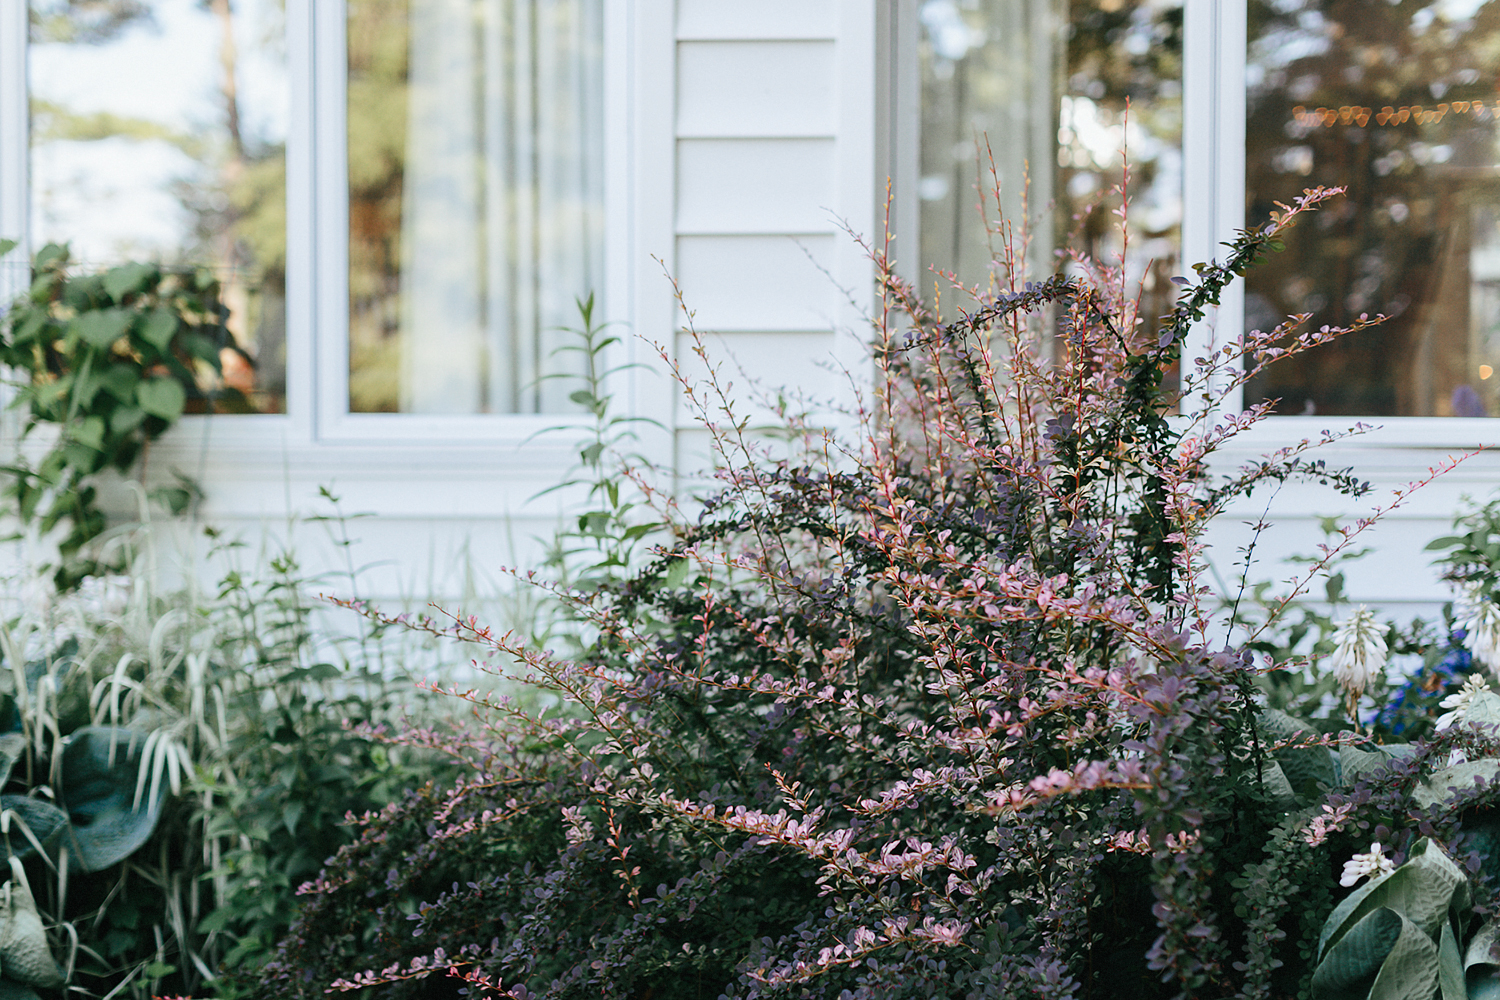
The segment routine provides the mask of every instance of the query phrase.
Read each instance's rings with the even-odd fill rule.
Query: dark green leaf
[[[1381,906],[1367,914],[1344,935],[1318,965],[1312,980],[1312,994],[1320,1000],[1365,1000],[1384,962],[1401,936],[1405,922],[1398,912]]]
[[[143,263],[128,263],[110,269],[103,277],[103,287],[111,298],[118,302],[122,301],[129,294],[140,291],[154,281],[160,273],[154,266]]]
[[[147,415],[143,410],[133,407],[119,407],[110,415],[110,430],[113,435],[120,436],[128,434],[140,425]]]
[[[138,385],[136,394],[141,409],[148,414],[170,421],[174,420],[181,415],[186,402],[186,394],[182,385],[173,378],[162,376],[143,381]]]
[[[124,728],[86,726],[74,732],[63,751],[60,787],[61,799],[72,823],[77,853],[77,867],[84,871],[98,871],[125,859],[148,840],[155,827],[160,811],[163,790],[158,786],[154,799],[149,794],[137,809],[134,801],[139,764],[144,736]]]
[[[173,312],[165,308],[159,307],[151,312],[139,328],[139,334],[145,341],[159,350],[164,352],[178,328],[179,320]]]
[[[70,325],[86,343],[99,350],[106,350],[127,332],[131,319],[131,313],[121,309],[108,309],[84,312],[77,316]]]

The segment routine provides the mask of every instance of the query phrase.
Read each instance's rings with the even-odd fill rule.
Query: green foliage
[[[313,998],[338,989],[377,999],[443,995],[457,976],[471,995],[636,998],[1067,997],[1288,996],[1308,988],[1319,926],[1333,907],[1329,863],[1372,828],[1406,845],[1426,823],[1445,850],[1466,836],[1467,793],[1422,810],[1411,795],[1437,754],[1489,744],[1469,729],[1424,748],[1390,752],[1266,711],[1253,649],[1222,649],[1203,583],[1203,527],[1230,499],[1262,484],[1304,477],[1359,496],[1364,484],[1288,451],[1221,478],[1206,457],[1257,414],[1216,426],[1199,413],[1169,420],[1183,340],[1224,289],[1328,192],[1311,192],[1266,228],[1240,235],[1223,264],[1203,265],[1157,333],[1142,337],[1121,275],[1091,264],[1036,284],[1001,283],[957,323],[940,322],[878,256],[889,319],[877,329],[877,388],[855,441],[794,429],[815,445],[771,458],[729,410],[721,386],[685,387],[723,455],[722,486],[689,520],[668,506],[666,541],[634,572],[564,595],[580,622],[571,658],[466,620],[407,624],[479,644],[559,704],[532,705],[471,693],[475,723],[453,734],[417,727],[391,738],[399,746],[444,748],[470,768],[451,789],[424,788],[373,818],[308,887],[296,923],[256,979],[257,997]],[[1283,329],[1226,349],[1183,376],[1188,386],[1232,382],[1282,355]],[[1296,339],[1300,351],[1337,335],[1322,330]],[[1350,549],[1359,530],[1344,529],[1329,556]],[[1038,317],[1060,318],[1044,349]]]
[[[1468,876],[1440,848],[1425,838],[1415,844],[1406,863],[1387,874],[1375,878],[1339,903],[1324,925],[1318,944],[1318,965],[1310,983],[1314,1000],[1394,1000],[1398,998],[1431,998],[1440,992],[1442,1000],[1465,1000],[1464,972],[1458,942],[1463,941],[1473,902]]]
[[[414,785],[449,773],[429,752],[388,748],[359,729],[422,716],[424,700],[411,677],[431,655],[398,635],[327,638],[310,591],[338,581],[308,580],[288,553],[243,567],[238,545],[219,541],[210,558],[226,567],[221,585],[210,593],[157,594],[140,558],[132,575],[94,577],[40,609],[15,611],[0,630],[0,766],[11,776],[0,792],[0,835],[34,887],[47,939],[74,993],[135,998],[209,991],[224,997],[246,996],[224,973],[254,969],[292,920],[298,887],[352,836],[345,816],[381,809]],[[0,998],[7,968],[0,930]],[[342,522],[336,509],[327,526],[337,533]]]
[[[35,524],[44,535],[63,525],[53,577],[58,588],[69,589],[103,568],[86,548],[106,527],[90,477],[108,468],[127,473],[142,457],[150,441],[159,436],[189,408],[211,406],[213,395],[233,406],[234,390],[208,392],[221,368],[220,352],[232,346],[216,281],[205,271],[175,271],[144,263],[123,264],[100,274],[70,275],[68,248],[50,244],[35,255],[31,287],[0,320],[0,362],[22,376],[13,405],[26,411],[22,440],[40,428],[49,428],[44,453],[33,463],[18,454],[6,492],[24,524]]]

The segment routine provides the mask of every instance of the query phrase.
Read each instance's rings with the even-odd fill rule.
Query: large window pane
[[[577,368],[577,353],[556,351],[568,342],[558,326],[577,326],[575,299],[599,291],[602,280],[601,52],[603,0],[351,0],[349,8],[350,410],[464,414],[553,412],[570,409],[568,380],[545,377]]]
[[[236,347],[223,352],[224,384],[240,393],[216,394],[221,406],[267,412],[283,411],[285,379],[285,145],[289,104],[284,45],[283,0],[32,0],[29,62],[31,114],[31,241],[68,243],[81,267],[104,268],[131,258],[212,268],[220,280]]]
[[[1178,0],[925,0],[921,5],[922,136],[920,194],[921,264],[955,272],[967,285],[986,285],[995,272],[988,266],[998,242],[994,200],[981,216],[978,202],[992,192],[991,153],[1001,181],[1001,209],[1019,234],[1023,218],[1030,220],[1030,275],[1053,273],[1063,265],[1053,257],[1059,247],[1075,247],[1111,264],[1126,259],[1132,290],[1139,289],[1147,323],[1168,310],[1174,287],[1168,280],[1177,266],[1182,208],[1181,104],[1182,10]],[[1129,159],[1129,238],[1124,239],[1115,214]]]
[[[1247,288],[1246,327],[1266,329],[1286,313],[1311,312],[1313,325],[1345,324],[1363,313],[1390,315],[1387,323],[1276,365],[1247,388],[1247,403],[1277,398],[1280,414],[1483,416],[1500,414],[1500,356],[1500,156],[1497,147],[1497,78],[1500,74],[1500,3],[1475,0],[1388,3],[1347,0],[1250,0],[1247,152],[1248,216],[1253,225],[1310,185],[1347,185],[1349,193],[1288,239],[1288,248],[1251,273]]]

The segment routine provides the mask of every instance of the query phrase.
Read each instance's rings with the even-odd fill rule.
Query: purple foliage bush
[[[1210,471],[1210,456],[1267,413],[1192,408],[1275,362],[1347,331],[1299,329],[1305,318],[1229,340],[1207,358],[1183,359],[1184,338],[1226,288],[1332,192],[1317,189],[1232,243],[1226,261],[1198,266],[1172,313],[1152,325],[1136,315],[1121,271],[1085,261],[1048,280],[984,292],[960,320],[942,323],[894,273],[879,248],[878,379],[857,441],[842,448],[811,435],[790,459],[767,458],[732,420],[708,423],[725,458],[724,486],[631,577],[567,596],[592,639],[568,659],[463,619],[414,626],[488,645],[510,673],[565,699],[548,714],[468,691],[475,719],[464,732],[410,730],[395,739],[452,753],[471,769],[453,788],[426,787],[358,824],[359,834],[304,888],[300,918],[250,988],[259,997],[583,996],[643,1000],[734,998],[1291,996],[1305,990],[1318,930],[1333,905],[1338,866],[1370,841],[1432,836],[1462,859],[1467,849],[1458,809],[1416,809],[1407,794],[1429,758],[1460,744],[1493,753],[1486,736],[1461,726],[1392,765],[1320,776],[1330,739],[1264,710],[1257,659],[1214,642],[1217,599],[1204,583],[1202,529],[1232,499],[1269,482],[1307,476],[1356,495],[1366,487],[1308,457],[1309,441],[1224,476]],[[1370,523],[1364,520],[1334,538],[1331,556]],[[712,388],[691,390],[707,412],[718,407]]]

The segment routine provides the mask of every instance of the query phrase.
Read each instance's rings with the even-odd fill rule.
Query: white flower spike
[[[1384,856],[1380,842],[1373,842],[1369,852],[1365,854],[1356,854],[1345,864],[1339,885],[1352,888],[1362,877],[1378,878],[1395,870],[1393,860]]]
[[[1466,632],[1464,643],[1476,662],[1500,678],[1500,608],[1494,601],[1486,600],[1477,586],[1469,585],[1458,603],[1455,625]]]
[[[1437,718],[1436,725],[1437,731],[1442,731],[1461,722],[1477,694],[1492,691],[1488,683],[1479,673],[1470,673],[1461,690],[1446,697],[1439,703],[1439,707],[1451,710]]]
[[[1375,621],[1374,613],[1362,605],[1350,618],[1337,623],[1333,638],[1337,648],[1327,661],[1335,678],[1348,694],[1351,703],[1355,703],[1374,679],[1383,672],[1387,657],[1386,635],[1389,627]]]

